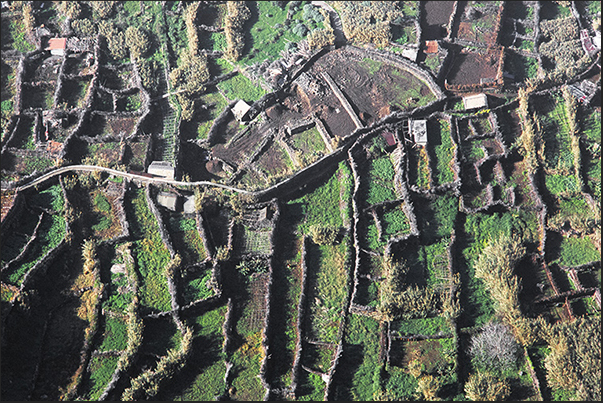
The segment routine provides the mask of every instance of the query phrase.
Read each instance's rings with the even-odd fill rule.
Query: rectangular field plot
[[[311,164],[321,157],[327,152],[325,144],[316,127],[313,127],[305,131],[291,135],[286,141],[293,146],[297,150],[299,150],[298,158],[302,166],[306,166]]]
[[[450,236],[452,232],[458,211],[459,201],[457,197],[452,195],[445,194],[432,197],[428,197],[417,195],[413,197],[414,212],[416,216],[421,242],[430,243],[444,236]]]
[[[271,253],[271,244],[270,240],[271,236],[271,228],[266,228],[259,230],[254,230],[244,225],[240,225],[236,227],[235,234],[234,247],[239,255],[253,254],[268,255]]]
[[[266,303],[265,298],[268,282],[268,274],[262,274],[251,278],[248,282],[246,289],[247,299],[240,301],[235,308],[240,316],[236,324],[235,330],[243,339],[243,343],[231,354],[230,361],[239,369],[232,382],[232,389],[229,396],[235,400],[257,401],[262,400],[265,392],[259,378],[263,349],[261,343],[266,311]]]
[[[85,385],[86,394],[90,400],[98,400],[112,378],[113,374],[117,368],[117,365],[119,360],[119,356],[107,356],[97,355],[92,357],[91,356],[89,367],[90,376]]]
[[[140,171],[144,170],[144,164],[149,143],[149,139],[148,138],[141,141],[133,142],[127,142],[126,147],[124,154],[124,164],[131,170]]]
[[[408,177],[410,186],[414,185],[422,189],[427,189],[431,188],[431,175],[428,156],[425,148],[421,147],[417,149],[413,147],[409,149],[408,155],[409,167]]]
[[[197,224],[195,218],[186,218],[180,213],[169,212],[168,217],[165,221],[172,240],[173,246],[181,256],[183,265],[188,265],[197,263],[206,259],[207,255],[200,235],[197,229]]]
[[[33,108],[52,109],[55,86],[48,84],[40,84],[35,86],[28,85],[24,85],[22,91],[23,109]]]
[[[451,137],[450,122],[442,120],[433,121],[429,120],[428,123],[428,137],[429,135],[428,147],[431,151],[432,167],[436,167],[436,174],[434,180],[436,185],[452,182],[456,179],[456,176],[453,167],[456,146],[453,142]]]
[[[364,193],[366,198],[366,204],[369,205],[379,203],[385,201],[398,199],[394,189],[393,181],[395,173],[393,165],[388,155],[385,155],[366,162],[364,166],[360,170],[359,175],[365,179],[361,183],[361,187],[360,191]]]
[[[226,367],[221,355],[224,338],[222,330],[226,312],[226,306],[222,306],[213,310],[206,312],[191,320],[194,330],[192,352],[180,374],[162,389],[157,396],[159,400],[168,401],[184,400],[189,401],[211,401],[222,394],[225,387],[224,378]]]
[[[277,142],[271,141],[269,148],[263,152],[255,163],[255,167],[265,175],[268,179],[269,183],[273,183],[291,174],[294,170],[293,163],[286,152]]]
[[[307,280],[309,285],[307,298],[308,306],[305,328],[307,333],[312,339],[324,342],[336,343],[347,293],[347,287],[349,272],[346,263],[349,238],[347,235],[339,245],[320,245],[310,244],[307,251],[309,272]]]
[[[91,81],[89,78],[85,80],[64,80],[61,94],[58,101],[60,105],[65,107],[65,109],[83,108],[85,104],[86,98]]]
[[[96,114],[92,114],[89,119],[89,123],[82,133],[90,137],[98,136],[100,137],[108,135],[118,137],[131,134],[136,124],[137,118],[135,117],[112,117]]]

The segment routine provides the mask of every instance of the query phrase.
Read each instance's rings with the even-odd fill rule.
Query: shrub
[[[510,387],[506,379],[500,379],[490,374],[478,372],[470,375],[468,380],[465,385],[464,389],[466,398],[473,401],[499,401],[506,400],[510,395]]]
[[[133,59],[140,59],[148,52],[150,43],[146,33],[142,30],[134,26],[129,26],[125,33],[125,41],[128,48],[130,49],[131,55]]]
[[[339,228],[319,225],[312,225],[309,229],[310,234],[313,240],[316,244],[323,245],[330,245],[334,244],[339,233]]]
[[[472,362],[474,367],[481,371],[499,373],[514,368],[517,362],[519,351],[519,347],[513,335],[504,324],[491,322],[484,326],[481,332],[472,337],[469,351],[472,357]]]

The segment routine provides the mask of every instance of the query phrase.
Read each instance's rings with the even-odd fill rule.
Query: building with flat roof
[[[486,94],[478,94],[466,96],[462,98],[464,106],[466,110],[472,109],[476,109],[486,107],[488,107],[488,103]]]
[[[170,162],[164,161],[153,161],[149,166],[147,172],[150,174],[172,180],[174,179],[174,168]]]
[[[169,210],[176,211],[176,207],[178,200],[178,195],[168,192],[160,192],[157,196],[157,200],[158,204],[169,209]]]
[[[414,140],[416,144],[423,146],[427,146],[427,122],[424,118],[420,120],[409,120],[409,131],[411,136]]]
[[[237,120],[242,121],[247,115],[251,107],[245,102],[246,101],[240,100],[233,106],[232,111],[233,114]]]

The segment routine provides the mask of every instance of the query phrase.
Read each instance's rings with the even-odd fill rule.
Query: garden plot
[[[141,171],[145,169],[144,165],[150,140],[149,136],[138,141],[128,140],[126,143],[126,148],[124,152],[124,159],[123,163],[127,166],[129,170]]]
[[[6,167],[16,174],[11,180],[16,180],[21,176],[29,175],[35,172],[42,172],[49,168],[56,166],[55,160],[46,155],[44,152],[26,152],[29,150],[18,150],[14,152],[6,151],[2,159],[2,163],[3,167]]]
[[[238,225],[235,230],[235,234],[234,247],[238,254],[242,256],[251,254],[252,255],[270,255],[271,249],[271,244],[270,240],[271,236],[271,228],[264,228],[254,229],[246,225]]]
[[[195,218],[187,218],[179,212],[173,212],[162,209],[164,213],[164,219],[167,229],[170,234],[174,249],[181,256],[183,265],[190,265],[202,262],[207,258],[207,254],[204,248],[203,242],[198,232]]]
[[[134,78],[134,74],[131,66],[123,66],[118,69],[111,68],[101,67],[99,71],[100,82],[104,87],[115,90],[124,90],[135,86]]]
[[[439,185],[452,182],[457,179],[453,166],[455,159],[456,146],[451,138],[450,123],[444,120],[438,120],[436,121],[428,120],[428,152],[431,151],[430,159],[432,166],[432,172],[435,171],[434,180],[435,184]]]
[[[423,8],[423,35],[425,40],[434,40],[443,39],[447,34],[446,28],[453,10],[454,2],[427,1],[420,4]]]
[[[266,301],[265,297],[268,287],[269,273],[251,275],[246,281],[245,290],[246,299],[235,303],[236,317],[238,317],[235,328],[236,334],[242,338],[242,344],[238,344],[238,348],[230,353],[230,360],[237,369],[229,394],[232,399],[238,400],[257,401],[263,399],[265,392],[259,378],[259,373],[264,352],[261,344],[266,312]]]
[[[117,201],[118,195],[116,194],[107,192],[105,188],[97,188],[89,192],[89,200],[88,202],[91,209],[90,213],[92,220],[86,221],[92,230],[95,237],[102,240],[114,238],[121,233],[122,227],[117,215]]]
[[[537,59],[523,55],[519,53],[507,50],[505,60],[505,70],[513,74],[515,82],[521,82],[536,77],[538,69],[538,63]]]
[[[44,82],[55,85],[62,61],[62,56],[50,56],[46,58],[41,58],[28,62],[26,68],[26,82]]]
[[[93,57],[92,53],[86,52],[81,53],[68,55],[65,66],[64,74],[67,76],[85,76],[93,74],[91,63],[88,61]]]
[[[117,142],[107,142],[103,143],[95,143],[87,144],[87,151],[84,158],[88,161],[90,165],[99,165],[112,167],[118,164],[120,159],[120,154],[121,144]]]
[[[214,121],[227,106],[228,102],[224,98],[219,92],[207,92],[200,97],[201,102],[207,107],[198,112],[194,120],[181,122],[180,135],[182,140],[185,141],[191,139],[206,140],[209,131]]]
[[[92,114],[89,120],[89,122],[86,128],[82,130],[82,134],[91,137],[99,136],[97,137],[110,136],[119,137],[131,134],[136,124],[137,118],[135,117],[125,117],[109,116],[97,114]]]
[[[421,189],[429,189],[432,187],[432,183],[431,173],[429,165],[429,158],[426,149],[423,147],[410,147],[407,154],[409,165],[408,173],[409,185],[414,185]]]
[[[169,253],[158,234],[158,225],[147,204],[145,196],[145,190],[136,188],[127,192],[124,203],[127,217],[133,239],[133,254],[137,268],[143,281],[139,290],[141,297],[141,305],[146,308],[161,311],[171,310],[170,296],[164,270],[170,259]]]
[[[64,106],[65,109],[82,108],[85,106],[86,98],[91,81],[90,79],[76,79],[78,80],[65,79],[63,82],[62,92],[59,98],[59,106]]]
[[[31,109],[40,109],[44,110],[53,108],[53,100],[55,89],[55,84],[41,83],[34,85],[24,83],[22,87],[22,106],[24,110]]]
[[[307,250],[308,258],[308,267],[313,269],[308,273],[307,316],[304,326],[308,335],[311,339],[324,342],[337,343],[339,328],[341,324],[348,287],[349,268],[346,264],[349,252],[347,246],[350,240],[347,235],[339,245],[319,245],[311,244]]]
[[[59,124],[51,124],[47,126],[48,132],[47,139],[63,143],[71,132],[75,129],[79,117],[77,112],[71,113],[72,112],[67,112],[61,120]]]
[[[366,401],[373,400],[373,396],[375,381],[379,376],[382,362],[380,358],[380,351],[383,347],[380,343],[379,324],[377,320],[359,315],[349,315],[346,325],[343,342],[344,348],[333,383],[334,390],[333,396],[334,400],[345,401]]]
[[[491,2],[473,1],[466,3],[463,7],[457,34],[456,35],[458,39],[484,44],[490,46],[495,45],[497,38],[496,23],[502,10],[500,9],[498,4],[494,4]],[[462,3],[458,5],[462,8]]]
[[[13,259],[19,256],[18,264],[11,265],[8,270],[4,270],[2,274],[2,278],[5,283],[16,285],[20,285],[26,273],[48,253],[62,242],[65,236],[65,220],[62,215],[64,204],[64,200],[59,185],[53,185],[31,198],[30,205],[38,207],[50,210],[52,212],[44,212],[40,217],[39,226],[36,239],[26,248],[18,242],[5,242],[2,246],[3,263],[7,252],[7,258],[14,255]],[[15,227],[27,229],[31,226],[31,218],[20,217],[24,220],[24,225]],[[16,254],[18,250],[19,255]]]
[[[317,71],[327,71],[355,108],[364,124],[368,126],[389,114],[393,108],[404,109],[410,109],[434,101],[436,97],[423,82],[410,73],[402,70],[392,65],[366,58],[357,62],[349,63],[351,56],[342,49],[330,52],[318,60],[315,67]]]
[[[12,139],[6,144],[8,147],[12,147],[22,149],[32,149],[32,150],[36,148],[34,133],[35,115],[21,115],[20,119],[15,129]]]
[[[297,151],[299,151],[296,155],[302,167],[309,165],[327,153],[326,145],[315,126],[302,132],[291,135],[291,136],[285,140]]]
[[[454,56],[453,62],[447,75],[448,85],[454,86],[461,85],[481,85],[481,79],[495,79],[498,73],[500,60],[498,52],[492,50],[484,54],[476,52],[459,53]]]
[[[211,401],[224,392],[224,378],[226,367],[221,353],[224,340],[222,332],[222,327],[225,319],[226,307],[223,306],[204,313],[191,320],[194,330],[194,337],[191,355],[187,359],[187,363],[178,376],[163,388],[158,395],[158,399],[170,401],[176,400],[201,401]]]
[[[268,178],[268,183],[274,183],[292,174],[294,169],[293,164],[286,151],[276,142],[272,140],[269,148],[262,153],[254,164],[256,169]]]

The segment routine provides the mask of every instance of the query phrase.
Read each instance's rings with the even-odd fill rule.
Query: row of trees
[[[245,1],[229,1],[227,4],[227,14],[224,20],[224,30],[226,38],[227,46],[225,54],[228,59],[234,62],[239,60],[241,58],[245,42],[245,37],[243,27],[246,21],[250,18],[251,14],[247,6]]]

